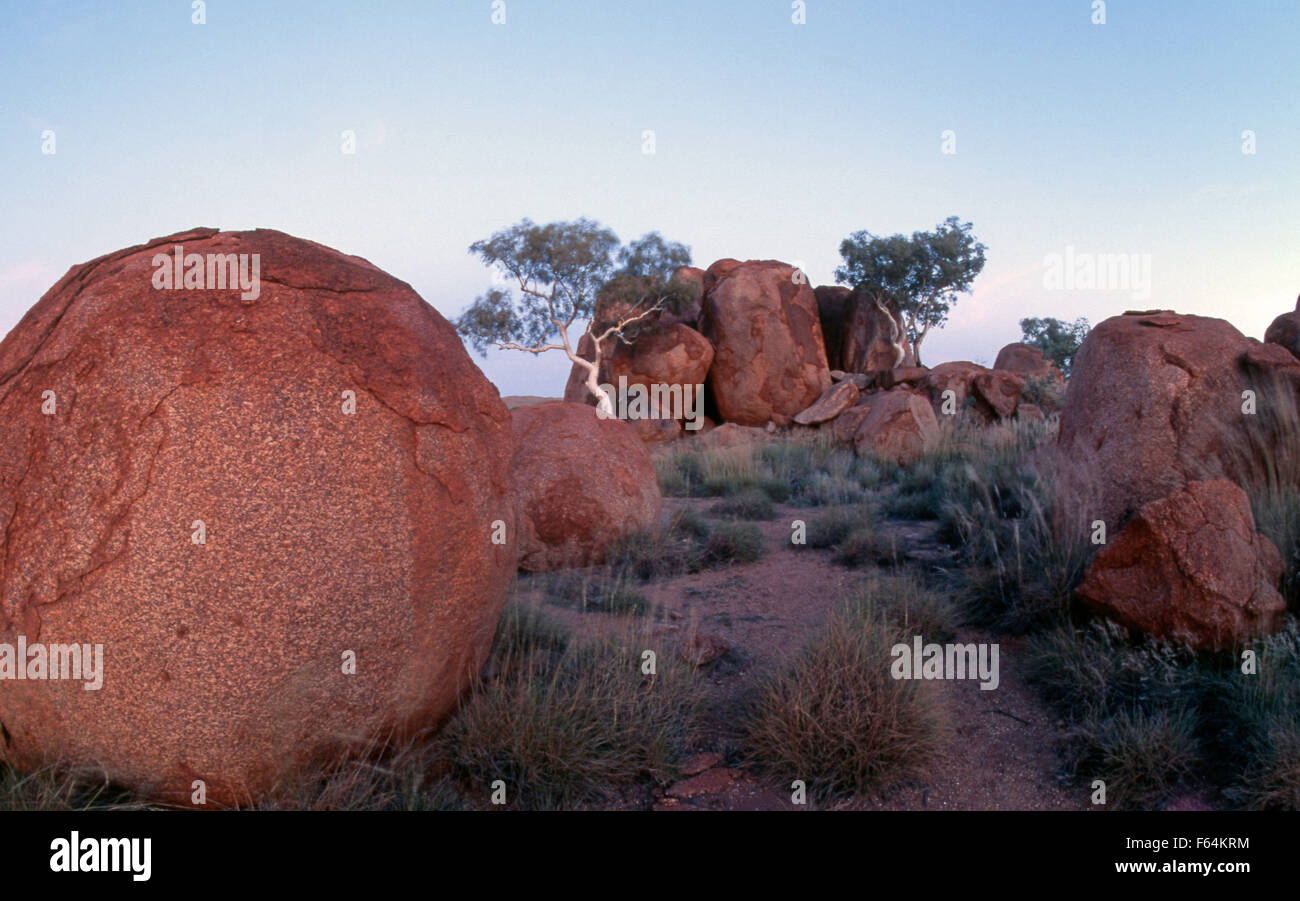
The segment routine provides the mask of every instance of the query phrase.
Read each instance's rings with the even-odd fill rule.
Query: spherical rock
[[[0,680],[3,757],[23,768],[52,761],[102,767],[113,780],[155,797],[186,803],[200,779],[212,805],[249,803],[322,760],[438,724],[475,676],[489,648],[516,562],[509,416],[496,391],[470,360],[453,328],[408,286],[361,259],[275,231],[223,232],[200,228],[126,249],[73,268],[39,301],[0,346],[0,642],[103,645],[103,686],[91,691],[74,681]],[[242,270],[251,289],[230,285]]]
[[[663,502],[651,458],[635,428],[617,419],[601,419],[595,407],[565,402],[550,402],[512,410],[515,452],[513,466],[520,513],[520,567],[531,572],[592,565],[602,561],[608,548],[625,534],[657,525]]]

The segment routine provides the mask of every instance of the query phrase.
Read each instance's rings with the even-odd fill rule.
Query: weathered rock
[[[971,381],[971,390],[978,399],[987,405],[998,419],[1007,419],[1014,415],[1026,383],[1024,376],[1014,372],[995,370],[976,374]]]
[[[634,429],[643,442],[650,443],[661,443],[675,440],[681,438],[684,432],[681,421],[670,418],[648,418],[623,420]]]
[[[902,317],[895,302],[887,302],[883,311],[876,303],[873,294],[863,289],[857,289],[844,304],[841,328],[842,332],[840,366],[843,370],[862,373],[915,365],[915,356],[902,325]],[[893,335],[893,329],[897,332],[896,340]]]
[[[843,371],[843,359],[844,329],[847,305],[853,293],[852,289],[841,286],[819,286],[814,289],[828,364],[833,369]]]
[[[1288,312],[1277,317],[1270,325],[1265,334],[1265,342],[1279,345],[1285,348],[1300,359],[1300,315],[1295,312]]]
[[[171,802],[189,802],[193,780],[204,780],[209,806],[246,803],[367,741],[398,738],[437,724],[476,675],[490,644],[516,564],[509,416],[496,391],[470,360],[452,326],[405,284],[361,259],[275,231],[221,232],[197,229],[129,248],[73,268],[31,309],[0,347],[0,642],[103,644],[103,683],[97,691],[57,681],[0,681],[5,759],[21,768],[59,762],[103,768],[114,781]],[[207,254],[258,254],[260,290],[255,298],[211,280],[217,265]],[[206,260],[202,287],[153,287],[177,247]],[[346,668],[351,650],[360,655],[353,675]],[[505,544],[490,541],[499,520]]]
[[[707,272],[724,272],[706,293],[700,327],[714,345],[715,355],[709,377],[710,391],[722,420],[746,425],[789,424],[793,416],[809,406],[830,384],[814,293],[793,267],[776,261],[751,261],[728,268],[715,263]]]
[[[634,384],[690,387],[703,386],[714,357],[713,346],[703,335],[686,325],[674,324],[660,327],[641,335],[632,343],[620,342],[614,345],[608,357],[607,365],[608,383],[617,389],[621,386],[620,377],[625,378],[628,385]]]
[[[1093,515],[1115,528],[1125,516],[1144,504],[1167,496],[1191,481],[1219,477],[1239,478],[1242,460],[1268,448],[1267,417],[1243,413],[1243,390],[1254,390],[1263,401],[1274,384],[1296,384],[1300,363],[1281,347],[1250,341],[1224,320],[1162,311],[1126,314],[1105,320],[1092,330],[1075,357],[1061,415],[1059,456],[1089,470],[1088,479],[1098,494]],[[1295,394],[1288,388],[1277,396],[1276,403],[1290,403]]]
[[[514,442],[513,472],[517,488],[520,514],[519,567],[529,571],[543,571],[601,563],[609,546],[627,533],[656,525],[663,504],[652,462],[635,428],[617,419],[601,419],[593,406],[559,402],[523,407],[512,411]]]
[[[684,651],[684,655],[686,662],[695,667],[706,667],[727,654],[730,649],[730,644],[720,636],[712,634],[697,633],[690,640]]]
[[[927,394],[936,411],[943,411],[946,400],[952,399],[954,415],[961,415],[966,409],[966,399],[975,395],[973,384],[976,377],[989,372],[986,368],[968,361],[955,361],[941,364],[928,370],[926,374],[916,382],[916,387]],[[987,408],[980,410],[977,406],[976,410],[982,418],[987,418],[992,413]],[[945,395],[948,390],[952,392],[951,397]]]
[[[795,416],[794,421],[801,425],[812,425],[821,423],[834,418],[857,403],[861,392],[852,381],[842,381],[826,389],[812,405]]]
[[[1183,639],[1196,649],[1228,648],[1251,637],[1275,631],[1281,624],[1286,604],[1277,589],[1283,568],[1280,552],[1266,537],[1257,533],[1248,498],[1242,489],[1228,480],[1194,481],[1170,496],[1145,504],[1125,527],[1096,555],[1076,593],[1088,606],[1127,626],[1158,637]]]
[[[923,396],[901,389],[871,395],[867,413],[854,435],[854,445],[857,453],[896,461],[901,464],[909,464],[936,445],[939,438],[938,424],[934,411]]]
[[[763,428],[744,426],[733,423],[725,423],[715,427],[703,429],[701,434],[692,441],[692,449],[708,450],[749,444],[768,440],[768,432]]]
[[[846,444],[852,444],[859,427],[870,411],[870,403],[861,403],[844,411],[830,422],[831,433],[836,442]]]
[[[684,419],[703,415],[704,385],[714,356],[712,344],[701,334],[688,326],[679,324],[660,324],[643,332],[632,342],[606,341],[601,367],[600,384],[610,386],[617,392],[635,385],[645,386],[654,408],[650,415],[656,418]],[[564,397],[567,402],[596,405],[596,399],[585,386],[586,370],[575,362],[571,370]],[[589,361],[594,359],[592,338],[585,332],[576,349],[578,355]],[[666,426],[638,427],[640,433],[662,441],[669,431]],[[634,411],[622,410],[628,419],[638,418]]]
[[[1064,385],[1064,377],[1060,370],[1047,358],[1039,348],[1023,343],[1014,343],[1006,346],[999,351],[993,367],[994,371],[1008,371],[1021,374],[1027,379],[1049,379],[1060,385]]]
[[[703,278],[705,294],[713,289],[717,282],[728,275],[738,267],[742,265],[741,261],[731,258],[725,258],[716,261],[705,270]]]
[[[880,388],[888,390],[905,385],[916,385],[926,377],[930,370],[926,367],[910,366],[905,366],[880,372],[877,377],[877,382]]]

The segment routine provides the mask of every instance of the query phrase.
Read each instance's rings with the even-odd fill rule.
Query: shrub
[[[928,642],[945,642],[956,636],[958,616],[953,603],[941,594],[930,589],[914,572],[904,572],[874,575],[863,585],[863,596],[876,604],[887,617],[908,636],[920,635]]]
[[[752,563],[762,558],[766,551],[761,530],[754,523],[742,522],[721,525],[711,533],[707,540],[704,550],[704,559],[705,565],[713,566],[734,563]]]
[[[620,537],[611,547],[606,556],[607,565],[616,578],[644,581],[671,577],[698,570],[702,564],[701,540],[708,537],[710,527],[696,514],[687,512],[678,517],[666,528],[653,528],[636,530]]]
[[[822,549],[839,544],[855,531],[878,528],[878,519],[873,507],[871,506],[836,507],[807,521],[806,544],[795,546]]]
[[[1063,485],[1048,485],[1042,476],[1015,461],[994,457],[952,469],[941,519],[941,534],[960,547],[968,569],[959,581],[967,602],[968,615],[977,623],[1020,633],[1066,621],[1072,606],[1074,587],[1081,581],[1092,550],[1084,518],[1076,512],[1083,504],[1069,497],[1070,510],[1063,509]]]
[[[869,565],[890,566],[900,561],[896,534],[891,531],[869,527],[855,529],[837,545],[834,557],[836,563],[852,568],[856,568]]]
[[[815,798],[825,799],[884,787],[919,773],[945,747],[949,725],[932,683],[890,677],[890,648],[906,641],[908,636],[868,599],[841,606],[793,662],[764,680],[743,725],[745,744],[754,757],[782,781],[804,780]]]
[[[1060,408],[1064,393],[1064,386],[1052,376],[1028,377],[1021,396],[1021,402],[1036,405],[1046,412],[1056,411]]]
[[[694,672],[670,654],[660,655],[657,675],[642,675],[639,649],[611,641],[594,644],[572,644],[562,653],[535,652],[499,659],[494,677],[483,681],[439,736],[439,751],[458,777],[485,788],[498,779],[504,780],[512,805],[527,809],[550,809],[583,805],[615,797],[619,788],[646,776],[663,781],[675,775],[700,706],[701,690]]]
[[[1078,765],[1088,779],[1101,779],[1106,783],[1106,806],[1122,809],[1151,809],[1168,800],[1176,786],[1193,773],[1199,758],[1195,716],[1185,708],[1151,710],[1119,711],[1111,715],[1090,717],[1081,728],[1082,745]]]
[[[768,496],[761,491],[751,489],[716,503],[710,509],[710,513],[715,516],[734,519],[755,520],[768,520],[774,518],[777,512]]]

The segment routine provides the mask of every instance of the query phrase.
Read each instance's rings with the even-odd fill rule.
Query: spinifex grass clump
[[[960,548],[965,567],[953,581],[967,599],[968,614],[975,623],[1021,633],[1067,620],[1073,603],[1073,592],[1084,573],[1092,551],[1083,511],[1088,505],[1064,481],[1047,479],[1026,460],[1029,451],[1051,434],[1048,428],[1034,424],[1005,429],[1005,442],[988,447],[986,453],[945,471],[944,504],[940,521],[942,535]]]
[[[850,535],[860,530],[878,529],[882,526],[873,506],[867,505],[852,505],[854,506],[834,507],[807,520],[806,525],[805,544],[794,546],[820,549],[829,548],[841,543]]]
[[[775,518],[777,511],[769,496],[760,490],[749,489],[713,504],[709,510],[710,514],[716,517],[744,520],[769,520]]]
[[[746,749],[780,781],[804,780],[813,795],[823,800],[880,788],[917,774],[945,747],[949,723],[932,683],[891,678],[891,647],[911,640],[911,633],[901,625],[898,607],[882,587],[840,607],[793,661],[763,681],[744,726]]]
[[[1284,571],[1280,589],[1291,612],[1300,613],[1300,416],[1295,395],[1287,385],[1271,385],[1267,383],[1260,386],[1255,415],[1248,419],[1247,440],[1243,446],[1233,447],[1234,455],[1227,466],[1250,496],[1257,529],[1272,541],[1283,555]]]
[[[607,640],[569,643],[563,650],[543,648],[540,641],[521,643],[516,639],[496,649],[491,672],[439,736],[439,750],[459,779],[486,792],[497,779],[505,783],[508,806],[529,809],[569,808],[611,800],[623,788],[645,778],[665,780],[675,775],[677,765],[684,757],[703,694],[696,674],[661,642],[642,635],[630,642]],[[646,673],[642,648],[657,648],[654,673]]]
[[[1152,640],[1131,640],[1120,627],[1097,621],[1083,628],[1066,624],[1030,637],[1025,654],[1031,679],[1072,724],[1076,738],[1072,751],[1076,774],[1087,783],[1098,778],[1107,784],[1107,807],[1156,808],[1187,787],[1210,793],[1222,792],[1225,803],[1254,808],[1300,809],[1300,649],[1300,633],[1294,619],[1283,632],[1235,651],[1197,654],[1180,645]]]
[[[826,506],[861,502],[882,479],[882,465],[876,461],[858,457],[850,450],[836,444],[825,434],[819,433],[811,437],[785,437],[734,446],[691,451],[688,440],[684,448],[675,448],[657,455],[655,465],[661,490],[666,496],[727,497],[760,493],[773,503],[788,503],[805,506]]]
[[[767,551],[761,531],[755,524],[747,522],[736,522],[720,525],[710,534],[704,547],[704,561],[706,566],[720,566],[736,563],[752,563],[762,558]]]
[[[0,811],[33,810],[56,810],[67,811],[141,809],[149,806],[129,791],[113,784],[102,772],[90,768],[65,766],[52,764],[31,772],[19,772],[4,762],[0,762]]]

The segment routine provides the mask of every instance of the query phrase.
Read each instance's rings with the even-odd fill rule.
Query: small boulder
[[[868,455],[891,460],[904,465],[914,461],[937,444],[939,437],[938,423],[933,409],[924,397],[909,391],[899,389],[871,396],[868,411],[854,435],[855,450],[861,455]]]
[[[971,388],[974,395],[990,409],[998,419],[1009,419],[1014,415],[1027,382],[1023,375],[1008,371],[993,370],[976,375],[971,381]]]
[[[870,403],[866,402],[849,408],[830,422],[831,433],[836,442],[851,445],[859,427],[870,411]]]
[[[1197,649],[1221,649],[1280,628],[1286,603],[1277,589],[1283,570],[1282,556],[1272,542],[1257,532],[1248,497],[1238,485],[1224,479],[1189,482],[1184,489],[1142,506],[1132,520],[1095,556],[1076,594],[1086,605],[1128,627],[1162,638],[1181,638]]]
[[[1300,315],[1295,312],[1289,312],[1280,315],[1271,323],[1265,334],[1265,342],[1279,345],[1285,348],[1300,359]]]
[[[533,572],[591,565],[601,562],[609,546],[625,534],[658,524],[662,501],[651,459],[635,429],[623,421],[599,418],[595,408],[582,404],[554,402],[518,408],[511,412],[514,440],[513,470],[520,514],[520,568]]]
[[[815,425],[832,419],[857,403],[861,393],[858,387],[851,381],[841,381],[827,388],[811,406],[797,414],[794,418],[795,423],[802,425]]]
[[[1043,353],[1039,348],[1023,343],[1012,343],[1001,349],[995,360],[993,369],[1018,373],[1028,379],[1049,379],[1063,386],[1065,381],[1062,373]]]

